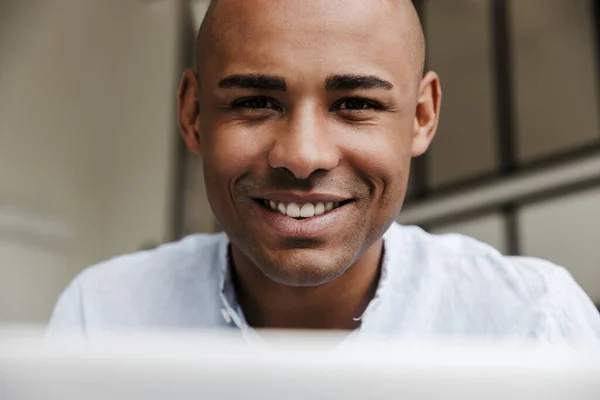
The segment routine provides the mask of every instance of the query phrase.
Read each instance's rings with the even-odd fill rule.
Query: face
[[[271,280],[291,286],[309,286],[323,284],[340,276],[374,244],[396,218],[405,197],[411,157],[424,152],[436,129],[439,87],[434,74],[420,80],[417,63],[408,56],[410,45],[398,28],[398,11],[393,10],[395,2],[331,1],[262,0],[258,1],[228,1],[217,7],[213,31],[197,77],[187,71],[180,92],[180,115],[182,128],[188,147],[202,154],[207,194],[214,214],[236,248]]]

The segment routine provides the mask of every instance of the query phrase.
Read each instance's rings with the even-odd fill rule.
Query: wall
[[[0,321],[45,321],[57,296],[71,278],[86,266],[115,255],[136,250],[145,242],[159,243],[169,238],[173,147],[176,136],[174,130],[175,83],[178,72],[177,20],[179,3],[174,1],[158,7],[132,0],[71,0],[27,1],[4,1],[0,19],[0,173]]]

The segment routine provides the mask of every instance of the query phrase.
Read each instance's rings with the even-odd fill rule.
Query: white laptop
[[[45,343],[38,334],[0,330],[0,400],[59,399],[63,400],[130,399],[244,399],[306,400],[311,399],[541,399],[600,400],[600,353],[552,348],[528,348],[505,345],[461,345],[381,342],[375,339],[368,345],[338,345],[343,338],[335,334],[283,333],[279,332],[264,334],[264,340],[249,344],[237,335],[221,332],[145,336],[109,337],[93,345],[87,345],[68,337]]]

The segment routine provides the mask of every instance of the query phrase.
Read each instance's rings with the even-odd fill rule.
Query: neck
[[[238,301],[250,326],[258,328],[297,329],[324,329],[347,330],[356,329],[360,324],[360,317],[374,296],[379,282],[380,270],[383,248],[383,240],[381,239],[375,243],[344,273],[338,278],[325,284],[314,287],[292,287],[275,282],[263,274],[235,245],[231,245],[234,279]]]

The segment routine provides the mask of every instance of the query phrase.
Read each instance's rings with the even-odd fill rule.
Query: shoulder
[[[164,244],[154,249],[118,256],[86,268],[75,278],[74,283],[81,285],[84,289],[91,289],[98,286],[106,287],[109,283],[126,284],[131,284],[141,280],[147,285],[158,279],[162,282],[180,277],[185,278],[187,274],[202,275],[211,274],[219,265],[220,253],[226,251],[227,240],[225,234],[197,234],[188,236],[176,242]]]
[[[508,328],[518,335],[538,340],[559,341],[563,340],[600,343],[600,315],[594,305],[565,268],[539,258],[505,256],[492,247],[473,238],[457,234],[434,235],[426,232],[420,228],[395,225],[386,233],[398,250],[391,256],[396,269],[402,270],[403,260],[410,260],[408,270],[412,283],[418,283],[429,292],[422,295],[438,301],[437,310],[446,318],[457,310],[467,311],[468,315],[451,315],[455,320],[465,319],[465,323],[484,325],[493,330],[500,331]],[[396,272],[395,281],[406,279],[405,274]]]
[[[228,241],[224,234],[200,234],[186,237],[179,241],[162,245],[156,249],[119,256],[89,267],[82,271],[70,284],[60,297],[51,318],[50,327],[84,329],[92,327],[110,328],[114,326],[123,327],[140,325],[177,324],[193,317],[201,319],[202,315],[195,316],[199,309],[198,304],[212,304],[218,296],[218,280],[225,265],[226,250]]]
[[[491,281],[500,286],[508,286],[518,292],[543,293],[557,277],[570,276],[564,268],[555,265],[548,261],[535,258],[505,256],[496,249],[487,244],[470,237],[459,234],[431,234],[418,227],[412,226],[402,226],[395,224],[391,230],[390,235],[396,248],[401,248],[404,255],[423,267],[446,277],[454,276],[458,277],[464,274],[479,284],[483,281]]]

